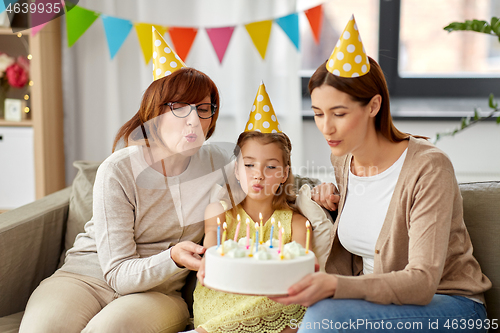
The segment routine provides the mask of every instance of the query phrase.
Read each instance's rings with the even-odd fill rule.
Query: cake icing
[[[239,294],[258,295],[286,295],[289,287],[302,279],[306,275],[314,272],[315,255],[311,250],[307,253],[300,244],[293,242],[283,245],[283,260],[279,254],[278,241],[273,240],[273,249],[264,243],[258,246],[258,251],[255,251],[255,244],[253,249],[246,249],[246,238],[241,238],[237,243],[230,239],[224,243],[224,255],[220,255],[222,246],[214,246],[208,249],[205,254],[205,276],[204,283],[207,287],[217,290]]]

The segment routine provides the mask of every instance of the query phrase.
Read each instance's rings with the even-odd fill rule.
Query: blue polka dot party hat
[[[166,42],[158,31],[152,26],[153,52],[153,72],[154,80],[167,76],[173,72],[183,67],[187,67],[181,59],[175,52]]]
[[[353,14],[340,37],[326,65],[327,70],[336,76],[345,77],[356,77],[364,75],[368,73],[370,69],[369,59],[364,48],[354,16]]]
[[[245,132],[252,131],[258,131],[264,133],[281,133],[282,131],[270,100],[263,82],[261,82],[250,113],[249,119],[245,127]]]

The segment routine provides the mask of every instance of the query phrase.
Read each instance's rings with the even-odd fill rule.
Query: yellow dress
[[[215,332],[280,332],[288,326],[291,320],[296,318],[295,323],[299,323],[303,318],[306,308],[299,305],[290,305],[286,306],[262,296],[249,296],[226,293],[209,289],[198,283],[194,293],[194,324],[196,328],[200,326],[210,333]],[[280,221],[285,230],[283,236],[283,243],[291,242],[291,223],[293,212],[289,210],[277,210],[271,215],[276,220],[273,233],[273,246],[278,246],[278,221]],[[238,211],[241,217],[241,223],[237,239],[246,237],[246,218],[249,217],[251,236],[255,231],[255,223],[239,204]],[[227,233],[227,239],[234,239],[237,223],[230,213],[226,211]],[[270,239],[271,225],[271,218],[263,224],[264,242]],[[270,277],[263,276],[263,278],[274,278]]]

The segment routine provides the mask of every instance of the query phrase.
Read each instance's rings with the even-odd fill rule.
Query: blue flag
[[[299,50],[300,46],[299,25],[299,18],[297,13],[292,13],[292,14],[279,18],[275,20],[276,22],[288,36],[298,50]]]
[[[102,14],[101,16],[103,21],[107,42],[111,57],[112,60],[118,51],[124,42],[133,26],[131,21],[115,17],[113,17]]]
[[[19,0],[0,0],[0,14],[2,14],[6,9],[5,5],[6,6],[8,7],[10,3],[12,5],[18,1]],[[11,10],[14,10],[14,8],[11,8]]]

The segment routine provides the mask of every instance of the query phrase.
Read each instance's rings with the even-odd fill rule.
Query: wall
[[[454,166],[458,182],[500,180],[500,127],[493,120],[475,125],[454,137],[446,137],[438,141],[436,145],[449,156]],[[321,178],[325,181],[333,181],[333,171],[329,159],[330,150],[321,134],[317,129],[313,120],[303,120],[303,135],[304,147],[310,147],[310,149],[304,149],[303,169],[298,170],[302,173]],[[451,120],[435,120],[429,121],[407,120],[396,120],[395,124],[398,129],[405,132],[432,137],[438,132],[443,132],[458,126],[461,121]]]

